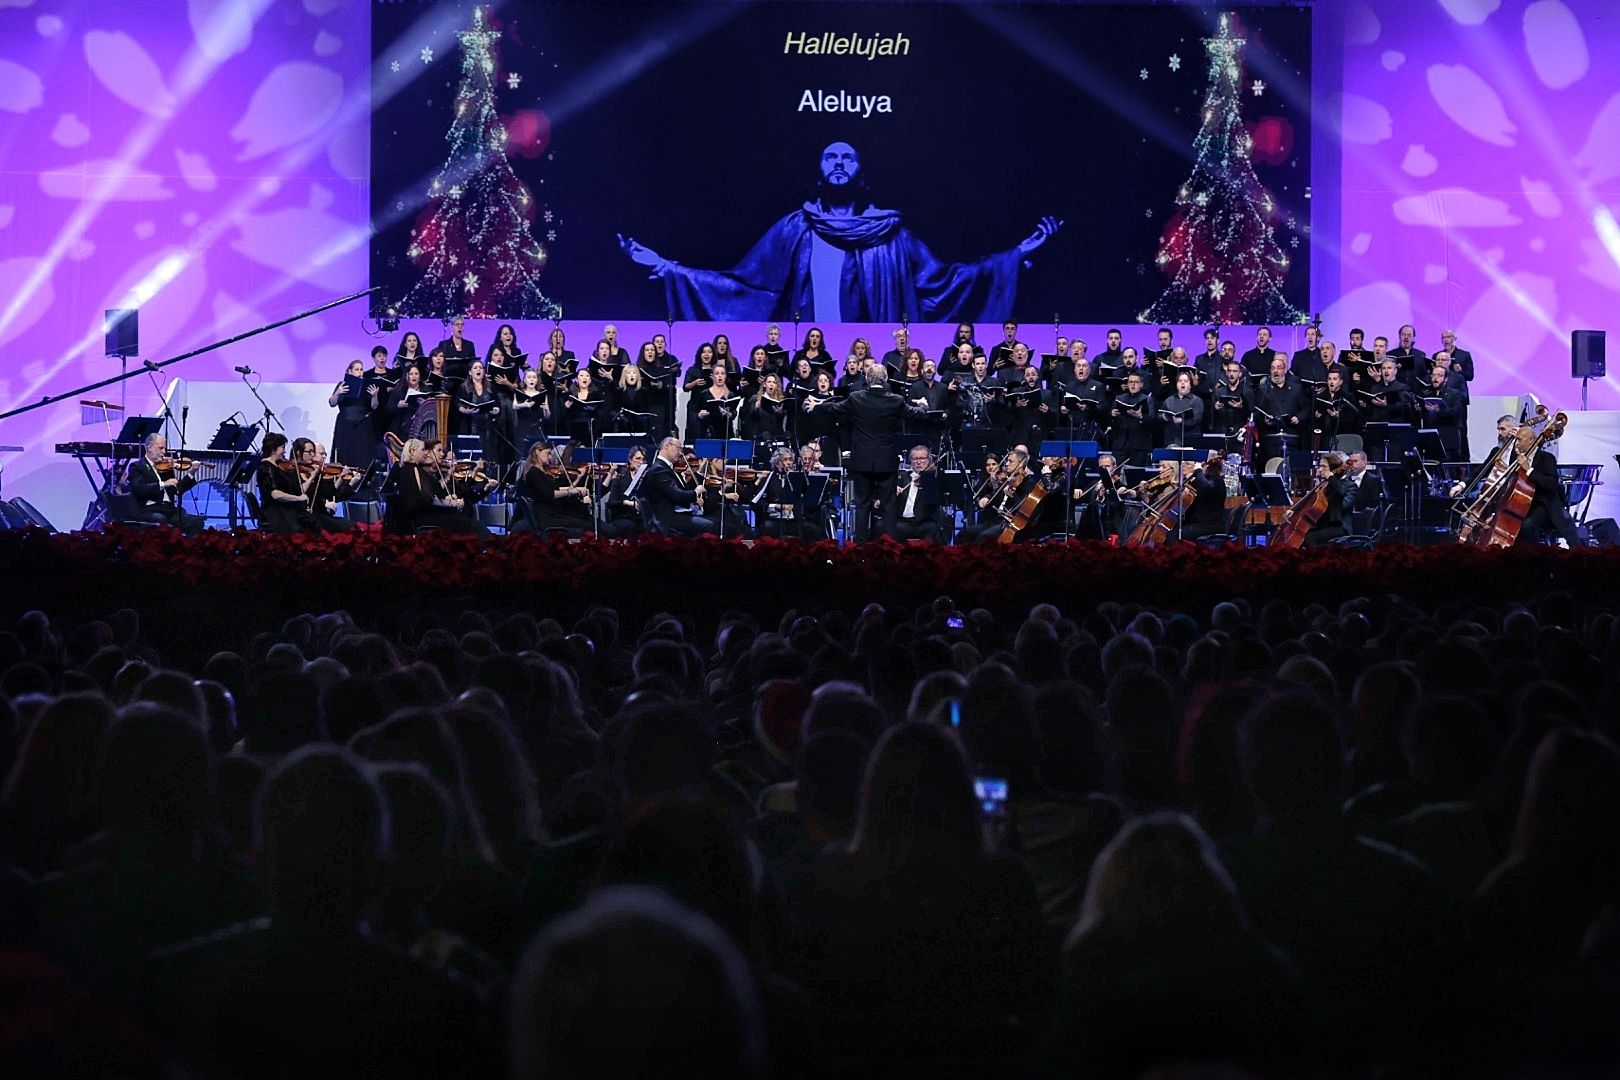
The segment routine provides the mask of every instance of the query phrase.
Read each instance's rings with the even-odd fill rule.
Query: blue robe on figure
[[[906,317],[924,322],[999,321],[1012,315],[1022,254],[1016,247],[971,263],[943,264],[902,224],[899,212],[868,207],[858,215],[827,215],[817,203],[808,202],[778,221],[731,271],[696,270],[673,262],[661,268],[669,310],[680,320],[756,321],[791,318],[796,311],[808,316],[816,311],[811,268],[814,236],[844,252],[840,283],[840,316],[843,321],[894,322]]]

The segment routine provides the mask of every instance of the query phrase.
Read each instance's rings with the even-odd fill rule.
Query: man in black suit
[[[916,539],[934,542],[940,539],[940,490],[933,457],[927,447],[920,445],[911,448],[908,455],[910,471],[898,477],[895,496],[891,501],[884,522],[884,533],[900,541]]]
[[[926,416],[926,411],[889,392],[887,371],[882,365],[869,365],[865,374],[866,387],[840,400],[807,399],[807,409],[821,409],[848,419],[852,431],[850,465],[854,488],[855,522],[855,541],[867,540],[870,530],[870,511],[875,505],[881,517],[886,518],[894,496],[897,465],[894,443],[903,419],[921,420]]]
[[[1306,387],[1289,371],[1287,354],[1277,351],[1272,360],[1269,377],[1253,389],[1250,401],[1258,416],[1258,425],[1262,438],[1262,450],[1267,458],[1282,454],[1285,433],[1291,441],[1286,444],[1291,447],[1303,446],[1301,438],[1306,432],[1302,419],[1310,413],[1311,399]]]
[[[178,479],[173,472],[160,472],[156,465],[166,454],[166,438],[161,434],[153,434],[146,439],[144,456],[130,466],[128,477],[130,492],[140,508],[138,516],[141,520],[176,527],[185,535],[194,535],[204,528],[204,519],[185,512],[180,507],[180,495],[195,481]]]
[[[1553,455],[1544,449],[1538,449],[1531,460],[1528,476],[1535,490],[1530,509],[1523,521],[1519,539],[1537,541],[1548,534],[1554,534],[1570,547],[1582,546],[1573,520],[1567,508],[1564,488],[1559,478],[1557,462]],[[1519,428],[1516,438],[1520,458],[1530,454],[1537,437],[1537,429],[1527,422]]]
[[[1274,350],[1271,347],[1272,332],[1270,327],[1262,326],[1257,331],[1256,346],[1244,353],[1241,362],[1247,374],[1256,377],[1263,377],[1268,373]]]
[[[643,517],[649,531],[658,535],[681,535],[688,536],[717,533],[720,529],[715,521],[698,515],[695,510],[691,516],[675,513],[677,507],[693,506],[704,501],[704,490],[701,486],[689,487],[677,478],[674,467],[682,454],[682,445],[678,439],[670,437],[664,439],[641,481],[639,495],[642,501]]]

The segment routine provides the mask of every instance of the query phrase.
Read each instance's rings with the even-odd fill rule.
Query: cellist
[[[1028,451],[1013,449],[1005,454],[1001,461],[1002,483],[995,497],[981,496],[978,502],[980,508],[989,512],[982,517],[981,523],[964,526],[958,535],[958,544],[996,543],[1007,525],[1007,517],[1037,483],[1037,479],[1028,469]]]
[[[1326,506],[1304,539],[1304,546],[1311,547],[1323,545],[1348,534],[1351,514],[1355,506],[1358,488],[1344,467],[1346,460],[1345,456],[1337,452],[1323,454],[1318,462],[1316,475],[1319,482],[1325,484]]]

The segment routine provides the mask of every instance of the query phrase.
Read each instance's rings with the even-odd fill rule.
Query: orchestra
[[[1010,320],[988,352],[964,322],[936,362],[913,344],[909,327],[894,328],[894,347],[878,358],[865,336],[835,343],[817,326],[792,343],[771,323],[742,359],[724,333],[695,344],[685,370],[662,332],[628,351],[609,324],[581,364],[556,326],[532,365],[512,323],[496,327],[481,358],[459,315],[429,352],[415,331],[349,362],[330,391],[332,461],[313,439],[270,432],[261,439],[250,516],[266,532],[315,533],[353,529],[345,503],[382,500],[385,532],[482,531],[478,503],[507,504],[508,531],[619,540],[650,534],[950,543],[1026,542],[1071,536],[1159,542],[1229,539],[1259,486],[1243,479],[1276,472],[1288,496],[1246,541],[1314,546],[1363,535],[1379,511],[1405,514],[1404,491],[1452,503],[1451,532],[1473,543],[1514,514],[1526,524],[1512,535],[1580,542],[1545,435],[1551,416],[1503,417],[1486,463],[1467,467],[1466,415],[1474,358],[1447,329],[1432,356],[1417,348],[1415,327],[1402,326],[1393,352],[1387,337],[1351,327],[1342,350],[1313,324],[1297,352],[1282,351],[1271,327],[1261,327],[1247,352],[1212,326],[1194,358],[1162,327],[1143,351],[1116,328],[1093,358],[1084,340],[1055,335],[1051,351],[1025,343]],[[130,465],[124,482],[154,520],[200,527],[179,508],[184,485],[158,473],[166,457]],[[1051,440],[1095,448],[1088,457],[1043,459],[1038,447]],[[1409,486],[1383,484],[1378,465],[1395,462],[1416,476]],[[729,440],[723,455],[699,460],[691,450],[704,440]],[[457,441],[472,460],[455,462]],[[1390,431],[1411,428],[1404,444]]]

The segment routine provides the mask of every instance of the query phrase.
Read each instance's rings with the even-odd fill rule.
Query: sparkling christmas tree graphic
[[[1173,279],[1160,297],[1138,317],[1140,322],[1168,324],[1234,323],[1301,323],[1306,316],[1284,298],[1282,284],[1291,262],[1276,240],[1271,222],[1277,204],[1258,180],[1249,155],[1254,146],[1240,114],[1240,53],[1247,40],[1234,36],[1231,15],[1222,14],[1217,35],[1203,40],[1209,65],[1202,126],[1194,142],[1195,162],[1191,175],[1176,194],[1175,209],[1162,236],[1156,264]]]
[[[426,222],[413,230],[406,254],[423,274],[397,308],[405,316],[447,318],[457,313],[476,318],[548,319],[558,317],[558,305],[543,293],[538,282],[549,255],[531,232],[535,198],[511,168],[506,152],[508,133],[495,109],[495,47],[502,35],[486,26],[482,9],[475,7],[471,29],[458,32],[462,54],[461,81],[454,100],[454,115],[447,137],[449,155],[427,190],[429,214]]]

